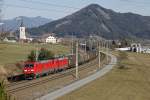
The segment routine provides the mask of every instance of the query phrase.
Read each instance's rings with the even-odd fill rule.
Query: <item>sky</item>
[[[88,5],[94,3],[98,4],[105,8],[114,10],[114,11],[123,13],[128,12],[130,12],[140,14],[146,16],[150,16],[150,0],[3,0],[3,3],[2,1],[3,6],[1,5],[0,5],[2,9],[2,18],[5,19],[10,19],[19,16],[27,16],[31,17],[40,16],[55,20],[66,16],[71,14]],[[1,2],[2,0],[0,0]]]

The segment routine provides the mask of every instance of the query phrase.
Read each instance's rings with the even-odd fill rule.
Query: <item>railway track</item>
[[[23,80],[20,82],[14,82],[6,85],[6,89],[7,88],[18,85],[23,84],[30,81],[26,80]],[[79,63],[84,61],[88,61],[88,59],[83,59],[85,60],[81,60]],[[80,54],[85,56],[85,53],[84,55],[82,51],[81,53],[82,49],[81,51],[80,49]],[[53,74],[49,74],[53,76],[55,75]],[[37,78],[37,80],[38,80],[38,79]]]
[[[11,86],[16,86],[22,84],[24,84],[30,81],[28,80],[23,80],[20,82],[14,82],[6,85],[6,88],[13,87]],[[78,63],[83,64],[85,64],[81,62],[88,61],[90,60],[88,58],[84,59],[86,58],[82,58],[85,60],[82,60]],[[85,56],[85,53],[84,55],[82,51],[81,53],[82,49],[81,51],[80,49],[80,54]],[[49,74],[52,76],[54,76],[54,74]],[[36,80],[38,80],[37,78]],[[86,56],[86,57],[87,57],[88,56]],[[93,58],[94,58],[94,57],[93,56]]]
[[[19,91],[32,87],[40,85],[44,83],[46,83],[50,81],[58,79],[72,74],[74,71],[75,73],[75,68],[73,68],[71,69],[65,70],[65,71],[54,74],[49,77],[47,77],[41,80],[40,79],[33,81],[35,80],[31,81],[26,81],[12,84],[11,86],[11,84],[6,87],[8,89],[6,89],[8,93],[12,94]],[[98,59],[96,59],[92,60],[92,61],[80,66],[79,69],[79,71],[89,68],[91,66],[95,65],[96,64],[96,60]]]
[[[28,82],[28,80],[23,80],[25,81],[11,83],[11,84],[6,85],[6,89],[7,88],[21,84]]]

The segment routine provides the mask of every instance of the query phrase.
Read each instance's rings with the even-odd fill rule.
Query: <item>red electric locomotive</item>
[[[23,71],[24,71],[25,78],[27,79],[31,79],[39,77],[42,75],[47,74],[61,70],[63,70],[67,68],[68,68],[69,64],[69,62],[68,57],[63,57],[65,58],[59,58],[43,61],[27,62],[25,62]]]

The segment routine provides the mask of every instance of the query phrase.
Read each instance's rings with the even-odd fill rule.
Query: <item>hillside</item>
[[[117,65],[117,66],[113,68],[113,70],[101,78],[98,79],[84,86],[79,89],[61,97],[58,99],[56,100],[76,100],[77,97],[78,99],[79,100],[150,100],[150,96],[149,94],[150,90],[149,85],[150,87],[150,82],[149,78],[150,72],[149,74],[150,68],[149,66],[150,62],[149,63],[150,58],[149,55],[143,54],[131,53],[127,53],[127,58],[121,61],[121,65],[125,66],[122,68]],[[118,54],[116,51],[116,55]]]
[[[146,16],[142,16],[137,14],[129,13],[119,13],[109,9],[104,8],[96,4],[92,4],[82,9],[81,10],[63,18],[41,26],[37,28],[33,28],[28,30],[32,35],[40,35],[44,34],[48,32],[53,32],[57,33],[58,36],[62,36],[70,34],[72,34],[72,33],[77,36],[87,36],[91,34],[99,35],[105,38],[116,38],[129,37],[133,38],[137,37],[142,38],[150,38],[150,17]]]

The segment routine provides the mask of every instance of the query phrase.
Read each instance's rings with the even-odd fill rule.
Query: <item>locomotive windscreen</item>
[[[32,64],[25,64],[25,68],[33,68],[35,66]]]

